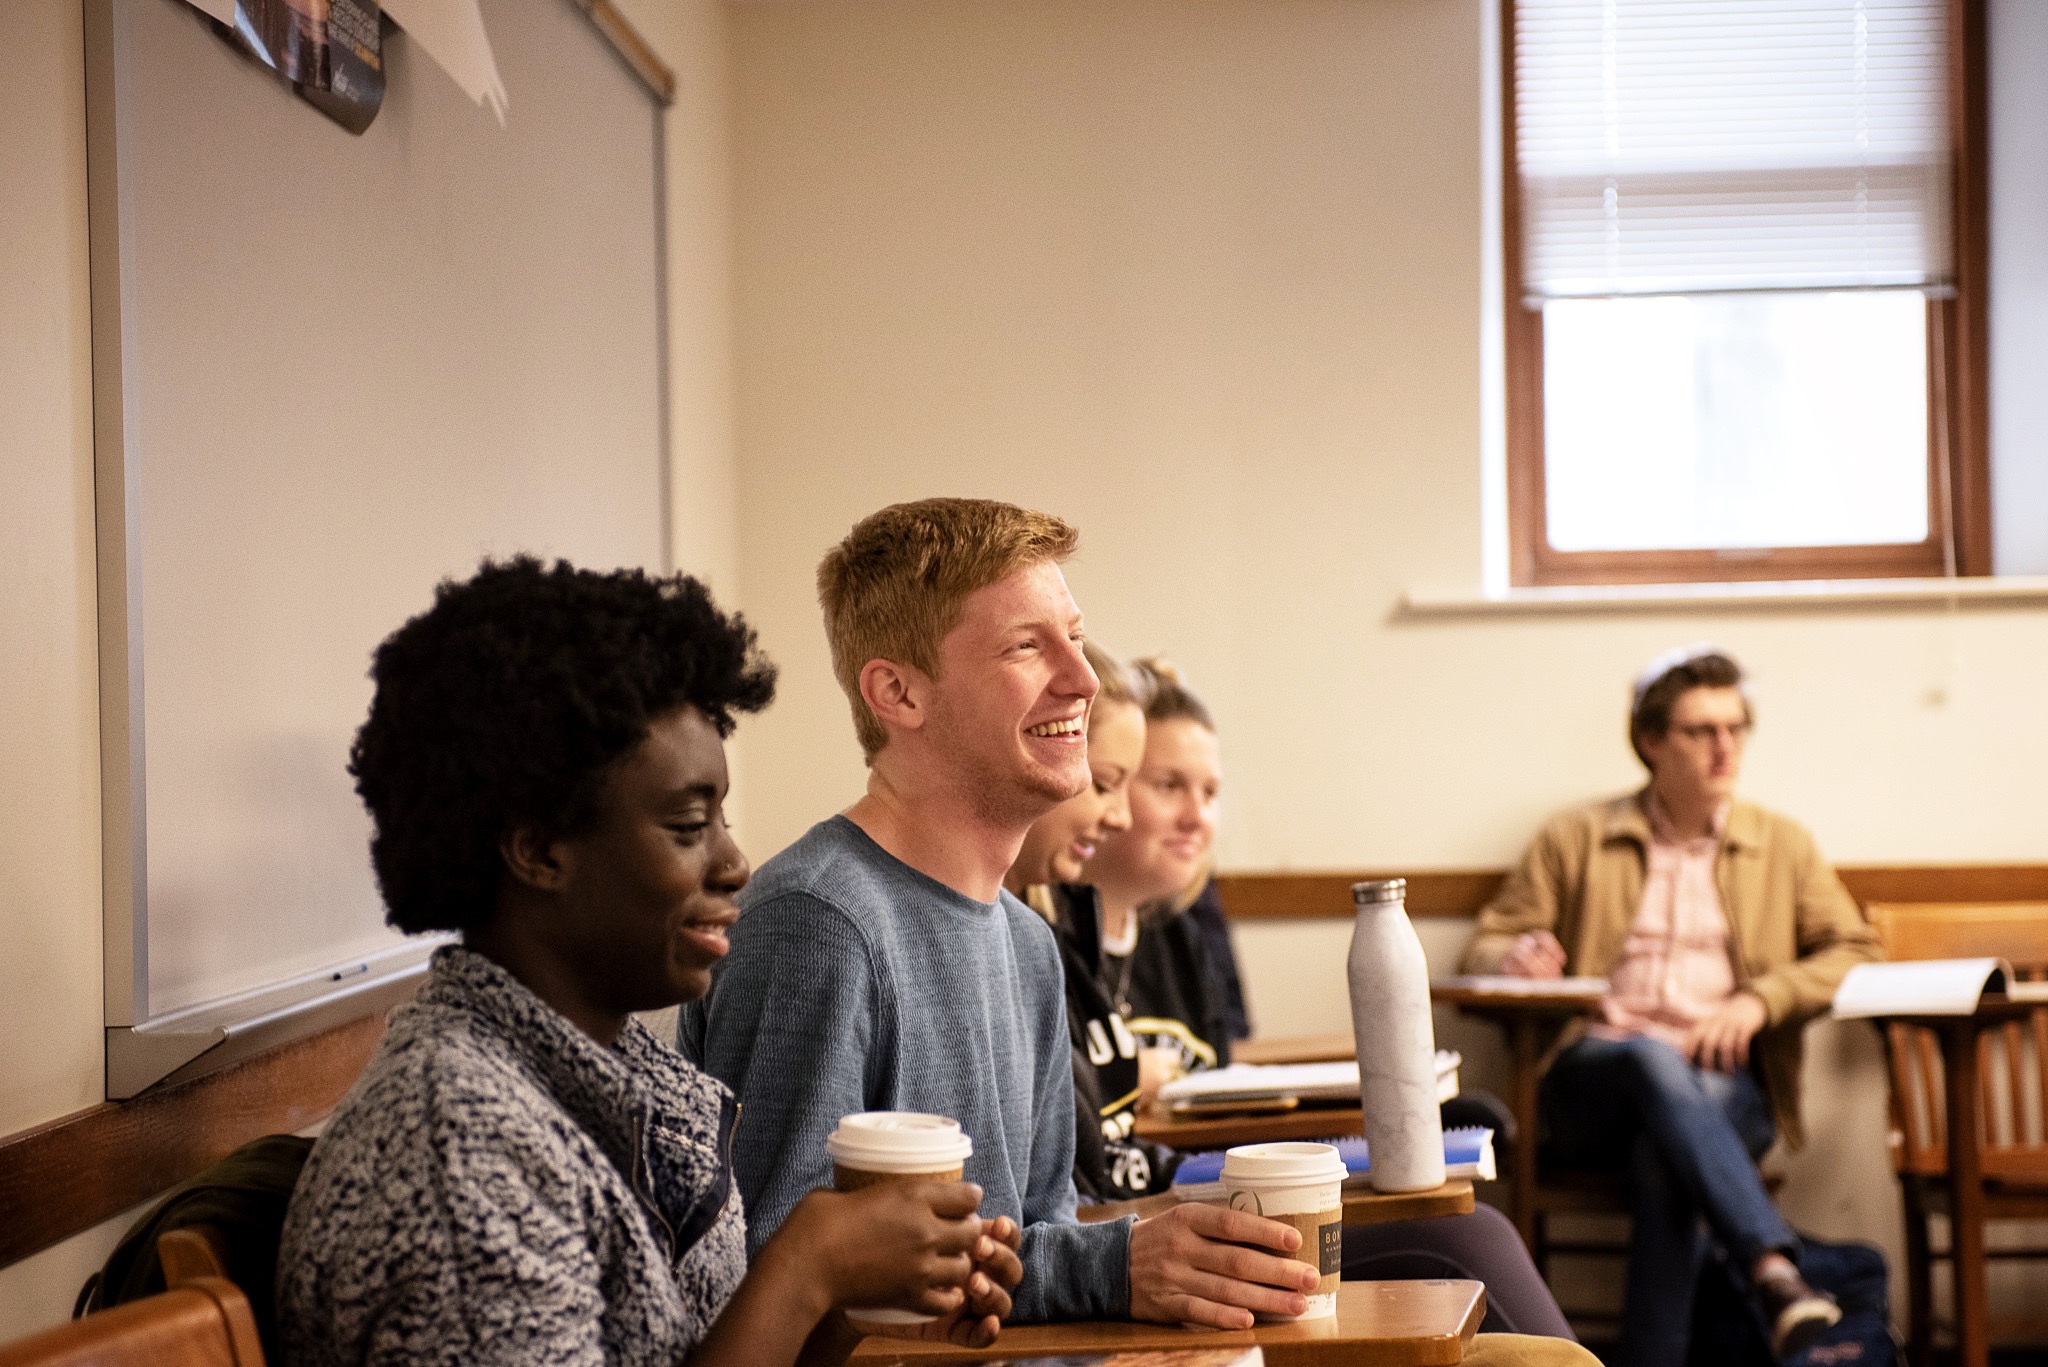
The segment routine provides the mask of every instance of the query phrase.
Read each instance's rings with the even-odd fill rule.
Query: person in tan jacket
[[[1637,679],[1629,721],[1630,743],[1651,774],[1642,791],[1562,813],[1546,824],[1480,919],[1464,971],[1538,977],[1596,975],[1610,980],[1598,1014],[1562,1035],[1543,1082],[1540,1107],[1549,1155],[1567,1166],[1629,1171],[1635,1200],[1619,1362],[1654,1367],[1685,1361],[1694,1291],[1709,1231],[1737,1267],[1748,1270],[1779,1354],[1795,1353],[1839,1318],[1839,1310],[1798,1275],[1798,1240],[1771,1203],[1753,1163],[1780,1132],[1794,1146],[1802,1141],[1798,1093],[1803,1025],[1826,1008],[1849,966],[1879,957],[1875,935],[1811,837],[1798,823],[1733,796],[1754,715],[1736,662],[1717,648],[1696,645],[1662,655]]]

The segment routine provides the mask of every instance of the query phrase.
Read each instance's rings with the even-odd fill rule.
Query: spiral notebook
[[[1447,1179],[1496,1180],[1497,1166],[1492,1142],[1493,1131],[1483,1127],[1461,1127],[1443,1131]],[[1188,1155],[1176,1169],[1171,1192],[1182,1201],[1222,1200],[1224,1192],[1221,1176],[1226,1153],[1215,1151]],[[1347,1166],[1346,1187],[1367,1188],[1370,1165],[1369,1147],[1366,1139],[1356,1137],[1324,1140],[1336,1148]]]

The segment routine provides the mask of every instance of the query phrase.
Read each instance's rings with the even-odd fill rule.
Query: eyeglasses
[[[1752,723],[1746,721],[1735,723],[1702,723],[1683,726],[1671,726],[1670,731],[1688,741],[1701,744],[1710,743],[1725,732],[1731,743],[1738,744],[1745,742],[1753,727]]]

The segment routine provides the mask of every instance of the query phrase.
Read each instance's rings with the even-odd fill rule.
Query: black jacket
[[[1131,959],[1111,961],[1102,951],[1098,900],[1093,886],[1063,883],[1051,889],[1064,972],[1076,1094],[1076,1188],[1086,1200],[1120,1200],[1166,1191],[1180,1155],[1134,1136],[1139,1088],[1138,1050],[1148,1045],[1177,1047],[1190,1069],[1228,1062],[1228,1041],[1220,1008],[1215,1005],[1198,930],[1183,918],[1144,926]],[[1127,1018],[1115,1006],[1119,991],[1127,997],[1132,1010]]]
[[[1248,1038],[1252,1032],[1237,963],[1216,880],[1211,876],[1199,895],[1183,914],[1197,931],[1205,951],[1210,974],[1212,998],[1222,1010],[1228,1039],[1234,1042]]]

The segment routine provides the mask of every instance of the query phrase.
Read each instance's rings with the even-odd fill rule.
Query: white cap
[[[973,1153],[971,1139],[962,1132],[957,1120],[933,1114],[908,1112],[869,1112],[846,1115],[826,1141],[827,1154],[835,1161],[863,1171],[885,1173],[914,1173],[943,1172],[963,1164]]]
[[[1630,713],[1632,719],[1639,710],[1647,691],[1663,677],[1675,669],[1711,655],[1719,655],[1732,659],[1728,651],[1714,643],[1702,641],[1673,648],[1658,654],[1641,670],[1634,680]]]
[[[1223,1181],[1272,1186],[1342,1182],[1348,1173],[1338,1149],[1329,1144],[1296,1142],[1271,1142],[1234,1147],[1226,1151]]]

